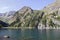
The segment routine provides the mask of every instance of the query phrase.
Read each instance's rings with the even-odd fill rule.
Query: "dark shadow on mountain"
[[[9,24],[4,22],[0,20],[0,26],[4,27],[8,27],[9,25]]]

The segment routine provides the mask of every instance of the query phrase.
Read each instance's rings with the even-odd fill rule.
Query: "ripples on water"
[[[60,28],[59,30],[53,29],[55,30],[51,29],[46,29],[48,30],[44,29],[43,30],[33,29],[20,29],[12,30],[8,29],[10,30],[6,29],[8,30],[0,30],[0,40],[60,40]],[[9,38],[3,38],[4,35],[7,35],[11,37]]]

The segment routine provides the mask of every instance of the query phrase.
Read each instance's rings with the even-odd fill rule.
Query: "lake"
[[[38,30],[40,29],[2,29],[4,30],[0,30],[0,40],[60,40],[60,29],[46,29],[40,30],[42,29]],[[9,38],[3,38],[5,37],[2,37],[6,35],[11,37]]]

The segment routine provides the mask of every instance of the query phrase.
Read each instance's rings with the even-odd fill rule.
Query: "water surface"
[[[60,40],[60,28],[59,30],[55,29],[46,29],[48,30],[44,29],[43,30],[33,29],[18,29],[10,30],[12,29],[8,29],[6,30],[0,30],[0,40]],[[2,37],[5,36],[6,35],[10,36],[10,38],[6,38]]]

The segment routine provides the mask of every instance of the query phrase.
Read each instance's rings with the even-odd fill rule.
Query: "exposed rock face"
[[[56,0],[54,3],[50,4],[43,9],[45,10],[49,13],[57,10],[60,9],[60,0]]]
[[[45,14],[44,15],[45,19],[46,17],[46,23],[44,24],[48,27],[53,26],[57,27],[60,26],[60,22],[59,24],[60,18],[60,0],[56,0],[55,2],[47,6],[43,9]],[[51,22],[51,23],[50,24],[50,22]],[[46,25],[46,24],[47,24],[48,25]]]
[[[21,27],[37,27],[39,22],[40,22],[41,13],[43,13],[37,10],[33,10],[29,7],[24,6],[23,8],[16,12],[14,16],[16,19],[13,23],[10,24],[10,26]]]
[[[12,21],[13,23],[12,19],[13,21],[13,16],[15,13],[15,11],[9,11],[11,12],[2,13],[2,16],[0,16],[0,20],[2,20],[2,21],[10,24]]]

